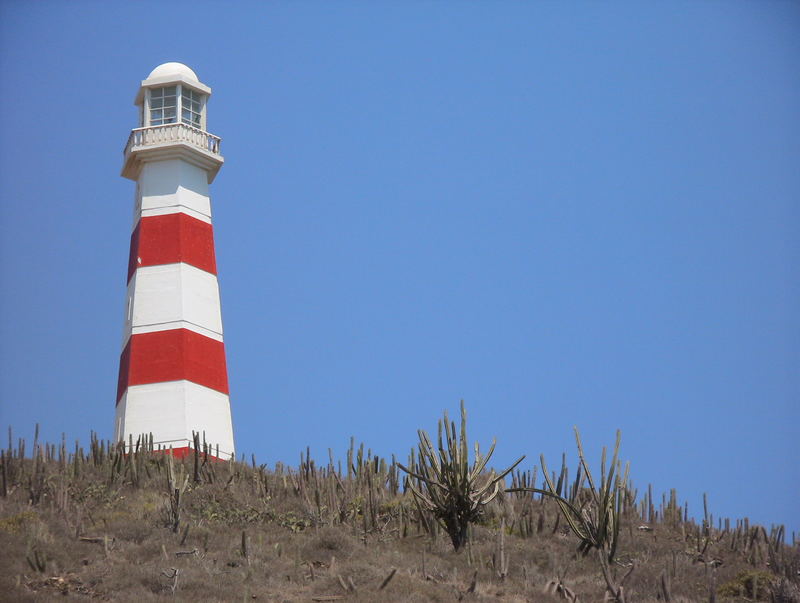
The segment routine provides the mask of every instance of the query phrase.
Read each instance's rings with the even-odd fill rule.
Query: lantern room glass
[[[201,127],[201,94],[193,90],[183,87],[181,97],[181,122],[187,125],[200,129]]]
[[[199,129],[203,128],[202,110],[204,94],[180,85],[157,88],[150,88],[149,97],[148,126],[155,126],[172,124],[180,122],[191,127]]]

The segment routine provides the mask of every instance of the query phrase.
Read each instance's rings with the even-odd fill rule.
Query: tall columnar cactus
[[[185,472],[183,464],[179,465],[179,470],[175,472],[172,450],[167,454],[168,466],[168,491],[169,501],[166,507],[167,523],[174,533],[177,533],[180,522],[180,509],[183,495],[188,487],[189,477]]]
[[[462,400],[460,435],[456,432],[455,422],[450,422],[446,410],[443,419],[438,421],[438,447],[434,446],[425,430],[419,430],[419,461],[410,469],[398,463],[401,469],[417,480],[416,484],[409,480],[409,487],[417,501],[434,515],[450,537],[456,551],[467,541],[469,524],[479,518],[485,505],[491,501],[498,493],[504,478],[523,460],[524,455],[498,475],[493,469],[484,475],[486,466],[494,451],[496,441],[493,441],[486,456],[481,454],[479,444],[475,442],[473,465],[469,465],[469,452],[466,428],[466,411]]]
[[[561,479],[558,485],[553,482],[544,459],[541,455],[541,464],[546,483],[546,489],[530,488],[513,488],[508,491],[524,491],[535,492],[553,498],[558,505],[572,532],[580,539],[578,551],[585,555],[596,548],[607,589],[615,601],[624,602],[624,582],[634,568],[632,564],[621,580],[617,581],[611,569],[616,553],[624,500],[627,490],[629,463],[622,474],[618,457],[621,435],[618,429],[612,460],[607,470],[605,446],[602,452],[600,482],[598,486],[590,471],[584,454],[579,432],[575,426],[575,434],[579,458],[579,464],[574,486],[567,497],[561,495]],[[588,483],[588,488],[584,488],[584,483]]]

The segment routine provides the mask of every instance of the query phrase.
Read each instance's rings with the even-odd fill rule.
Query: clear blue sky
[[[442,412],[466,399],[472,436],[485,444],[497,436],[496,467],[525,452],[529,469],[543,452],[553,466],[565,450],[574,458],[572,425],[579,425],[593,460],[619,427],[635,484],[662,492],[674,487],[696,514],[706,491],[713,514],[800,528],[800,66],[800,4],[793,2],[53,2],[3,1],[0,6],[0,423],[29,438],[37,421],[47,439],[87,440],[90,428],[111,437],[134,185],[119,176],[123,146],[137,118],[132,101],[141,80],[162,61],[184,61],[213,89],[208,129],[222,137],[226,163],[211,189],[237,450],[265,462],[294,462],[307,444],[321,461],[330,447],[341,458],[352,435],[382,455],[406,456],[420,427],[433,431]]]

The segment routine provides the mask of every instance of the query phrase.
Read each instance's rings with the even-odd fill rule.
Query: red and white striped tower
[[[143,82],[135,99],[140,118],[125,147],[122,176],[136,181],[136,196],[128,271],[127,301],[117,390],[115,436],[117,441],[152,433],[155,447],[172,448],[177,456],[188,452],[194,433],[204,434],[206,442],[225,459],[235,454],[208,188],[223,163],[219,138],[206,131],[206,104],[211,92],[188,66],[178,63],[166,63],[155,68]]]

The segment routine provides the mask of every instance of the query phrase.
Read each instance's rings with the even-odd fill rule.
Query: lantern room
[[[206,130],[206,104],[212,90],[200,82],[192,69],[180,63],[170,62],[156,67],[142,84],[135,101],[140,108],[140,127],[158,126],[179,123],[202,130]]]

